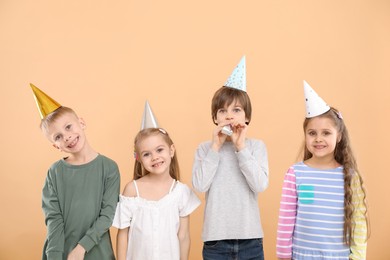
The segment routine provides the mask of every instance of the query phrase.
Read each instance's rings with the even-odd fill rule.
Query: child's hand
[[[220,125],[216,126],[213,132],[212,143],[212,149],[217,152],[219,151],[219,150],[222,146],[225,141],[226,141],[227,135],[221,133],[222,128],[226,125],[223,124],[218,124]]]
[[[84,260],[85,250],[79,243],[69,254],[67,258],[67,260]]]
[[[246,134],[248,127],[246,124],[234,123],[236,124],[232,124],[232,127],[233,133],[231,137],[232,141],[235,146],[237,151],[240,151],[245,148],[245,144]]]

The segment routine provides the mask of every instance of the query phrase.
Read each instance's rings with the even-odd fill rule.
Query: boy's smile
[[[69,153],[76,153],[81,151],[84,146],[84,130],[85,124],[83,120],[70,113],[67,113],[60,117],[49,126],[46,134],[48,139],[52,142],[54,147],[62,151]]]
[[[79,137],[76,137],[73,142],[71,142],[68,146],[68,148],[74,148],[72,147],[76,146],[77,143],[79,139]]]

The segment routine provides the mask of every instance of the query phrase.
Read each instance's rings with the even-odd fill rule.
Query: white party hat
[[[225,83],[224,86],[233,88],[246,92],[246,60],[245,56],[243,56],[238,64],[231,74],[230,76]]]
[[[303,81],[304,85],[304,91],[306,107],[306,118],[311,118],[322,114],[330,110],[330,108],[326,103],[312,88],[305,80]]]
[[[147,100],[145,103],[145,107],[142,120],[141,126],[141,130],[148,128],[160,128],[156,119],[148,102]]]

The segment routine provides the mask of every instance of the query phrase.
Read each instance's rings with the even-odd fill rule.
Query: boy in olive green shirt
[[[119,196],[120,178],[118,167],[114,161],[98,153],[89,145],[84,132],[86,126],[84,120],[78,117],[72,109],[60,105],[37,88],[31,84],[41,114],[41,128],[45,135],[54,147],[68,154],[68,156],[56,162],[49,168],[42,194],[42,206],[45,216],[45,220],[47,227],[47,236],[44,246],[42,259],[91,259],[95,260],[104,259],[115,259],[112,247],[109,231],[114,215]]]

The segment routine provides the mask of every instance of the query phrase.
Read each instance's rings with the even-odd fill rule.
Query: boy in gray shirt
[[[241,61],[228,80],[214,95],[212,102],[212,120],[217,125],[214,129],[212,140],[200,144],[196,152],[193,168],[193,187],[199,192],[206,192],[206,202],[202,238],[204,242],[203,251],[203,258],[212,260],[225,259],[264,259],[262,240],[263,235],[258,204],[258,193],[264,191],[268,186],[268,162],[266,146],[261,140],[247,139],[246,135],[251,116],[251,102],[246,92],[245,71],[245,56]]]

